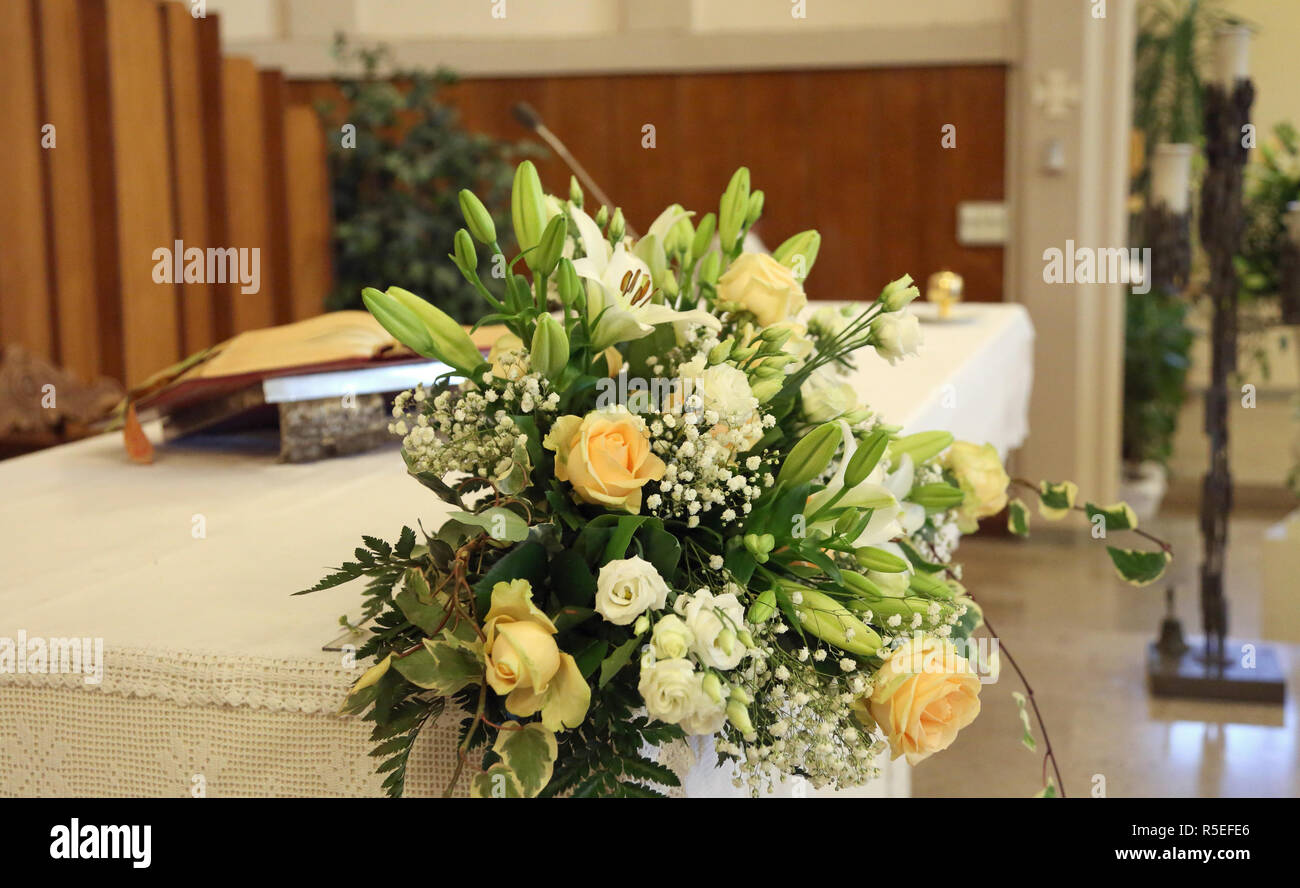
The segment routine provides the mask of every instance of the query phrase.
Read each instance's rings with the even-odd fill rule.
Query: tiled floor
[[[1029,541],[970,538],[961,549],[967,583],[1034,687],[1070,795],[1147,796],[1300,796],[1300,646],[1274,643],[1289,679],[1287,704],[1274,706],[1155,699],[1146,691],[1144,649],[1155,633],[1164,608],[1164,585],[1137,590],[1116,580],[1101,545],[1084,531],[1069,536],[1049,531]],[[1041,757],[1028,751],[1019,742],[1020,730],[1012,692],[1022,688],[1004,659],[1000,682],[982,688],[982,714],[949,749],[913,769],[914,796],[1028,796],[1039,790]],[[1242,515],[1232,522],[1229,560],[1230,634],[1244,641],[1258,641],[1260,600],[1260,539],[1279,515]],[[1174,514],[1147,527],[1174,543],[1176,556],[1167,578],[1178,586],[1178,610],[1188,633],[1199,632],[1196,577],[1201,556],[1194,515]]]

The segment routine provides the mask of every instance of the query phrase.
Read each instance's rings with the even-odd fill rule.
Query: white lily
[[[594,221],[583,211],[575,207],[570,209],[586,254],[572,264],[586,285],[588,317],[598,319],[592,334],[594,349],[600,350],[617,343],[635,340],[650,334],[658,324],[681,322],[707,326],[716,331],[721,329],[720,321],[706,310],[679,311],[665,304],[653,302],[651,297],[652,275],[650,266],[621,243],[612,248]]]

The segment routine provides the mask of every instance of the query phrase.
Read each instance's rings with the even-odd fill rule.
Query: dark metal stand
[[[1230,93],[1217,84],[1207,84],[1204,95],[1207,172],[1202,186],[1199,234],[1210,263],[1209,297],[1212,301],[1211,378],[1205,397],[1205,429],[1210,441],[1211,463],[1203,484],[1200,513],[1203,554],[1200,576],[1200,599],[1205,636],[1202,643],[1177,656],[1162,652],[1157,644],[1150,645],[1148,671],[1152,691],[1155,695],[1271,702],[1283,702],[1285,683],[1273,651],[1257,645],[1250,656],[1238,646],[1227,646],[1228,614],[1224,580],[1229,515],[1232,508],[1232,484],[1229,462],[1229,375],[1236,370],[1238,281],[1232,259],[1240,246],[1243,169],[1248,155],[1242,137],[1254,99],[1253,82],[1239,79]]]

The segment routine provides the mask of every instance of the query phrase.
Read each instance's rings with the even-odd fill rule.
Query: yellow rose
[[[491,365],[491,372],[498,378],[507,379],[511,377],[502,361],[502,356],[507,353],[516,353],[520,355],[526,354],[527,350],[519,337],[507,331],[496,339],[490,349],[487,360]]]
[[[911,766],[950,745],[960,730],[970,724],[979,713],[980,679],[950,641],[927,636],[909,638],[884,664],[876,676],[874,690],[864,708],[885,733],[894,759],[904,756]]]
[[[717,294],[720,301],[736,303],[753,313],[761,326],[765,327],[788,320],[804,308],[807,302],[805,293],[790,269],[766,254],[742,253],[728,268],[717,282]]]
[[[957,511],[959,527],[964,534],[974,532],[978,526],[978,519],[996,514],[1007,506],[1007,488],[1010,482],[996,449],[990,443],[980,446],[966,441],[956,441],[949,449],[944,459],[944,465],[956,478],[961,489],[965,494],[965,500]]]
[[[590,689],[571,655],[560,651],[553,637],[557,631],[552,621],[533,604],[531,585],[526,579],[496,583],[492,591],[490,608],[484,624],[487,683],[497,694],[506,696],[506,709],[516,716],[529,716],[541,711],[543,725],[551,732],[576,727],[584,720],[590,701]]]
[[[650,451],[649,437],[641,420],[620,405],[607,410],[595,411],[582,418],[571,415],[559,417],[544,440],[544,446],[556,452],[556,477],[571,484],[580,499],[586,502],[635,513],[640,512],[643,486],[649,482],[663,479],[665,463]]]

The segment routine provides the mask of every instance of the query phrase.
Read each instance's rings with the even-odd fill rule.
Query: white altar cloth
[[[231,439],[199,439],[162,446],[153,466],[129,464],[118,435],[106,435],[0,463],[0,638],[99,640],[103,650],[103,680],[93,684],[80,674],[32,675],[0,672],[0,795],[374,795],[380,788],[367,752],[369,724],[336,715],[337,704],[361,668],[320,647],[339,633],[338,616],[357,613],[358,589],[351,585],[291,598],[349,555],[364,532],[393,540],[402,524],[437,526],[446,507],[407,476],[395,449],[302,465],[278,464],[274,447],[261,444],[230,450]],[[864,400],[907,429],[948,428],[960,437],[1014,449],[1025,436],[1033,330],[1019,305],[965,306],[969,321],[926,326],[922,355],[894,366],[863,352],[855,382]],[[437,794],[449,765],[456,720],[445,718],[418,744],[408,778],[408,795]],[[701,763],[686,776],[687,795],[735,793],[727,776]],[[896,768],[860,795],[906,795],[906,769]]]

